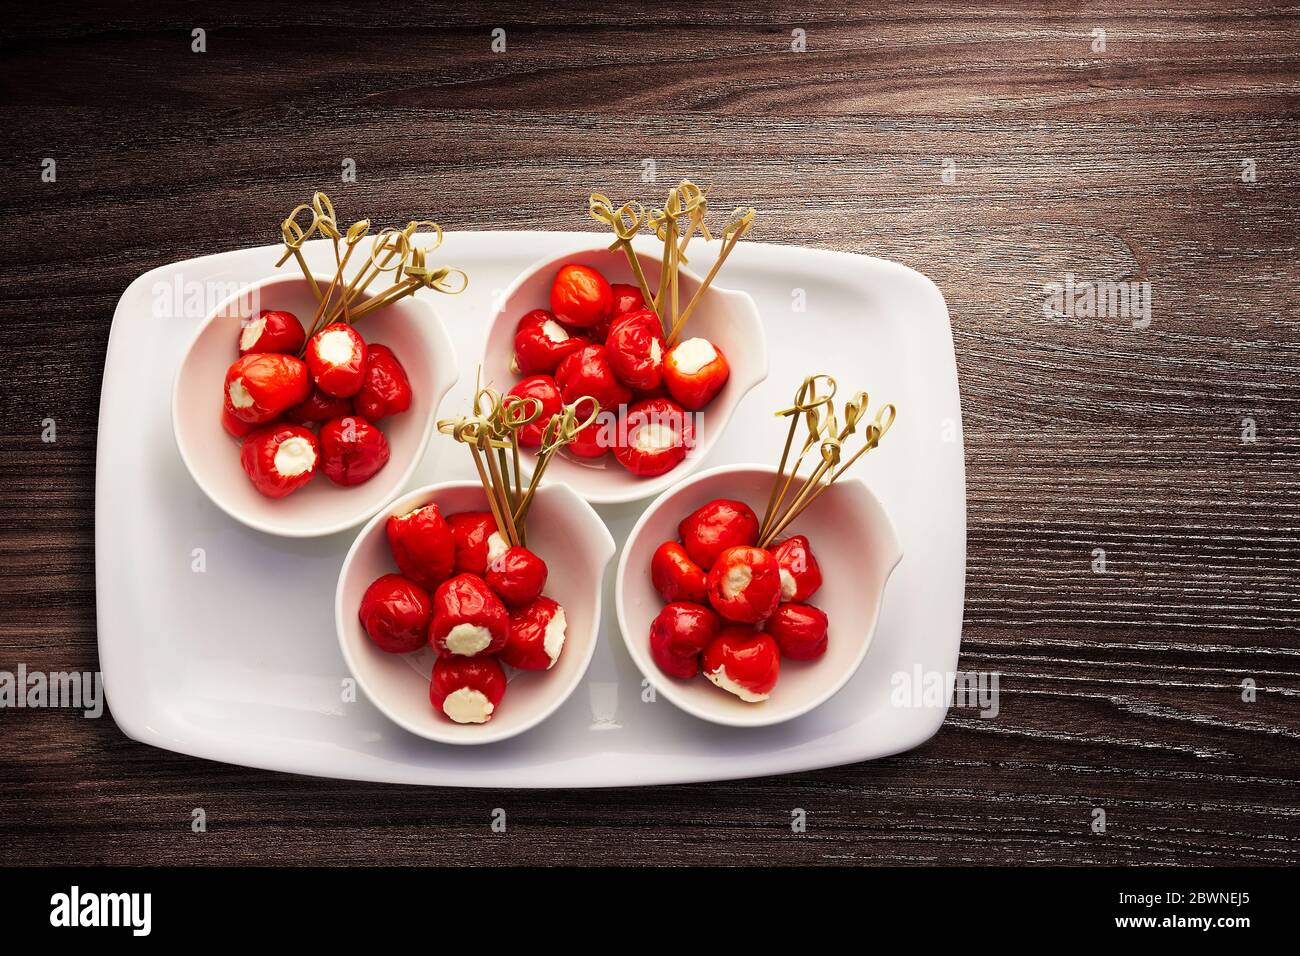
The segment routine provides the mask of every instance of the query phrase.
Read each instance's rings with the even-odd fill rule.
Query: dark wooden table
[[[962,667],[1001,672],[1001,713],[992,721],[958,708],[935,738],[914,752],[869,764],[731,784],[614,791],[478,792],[361,785],[245,770],[170,754],[128,741],[112,723],[60,711],[0,710],[0,836],[5,862],[486,862],[1293,863],[1300,861],[1300,337],[1296,225],[1300,210],[1300,13],[1294,8],[1187,3],[1140,15],[1108,0],[1083,12],[922,3],[880,14],[716,4],[633,14],[599,3],[584,11],[422,8],[424,20],[388,8],[368,21],[328,2],[288,15],[259,4],[241,12],[153,3],[11,20],[0,66],[4,90],[1,370],[0,670],[97,667],[93,546],[94,461],[100,375],[114,302],[135,275],[174,260],[273,240],[266,227],[315,188],[325,187],[385,225],[425,211],[451,229],[587,229],[582,199],[590,189],[636,195],[644,159],[655,159],[662,182],[690,175],[762,210],[757,238],[883,255],[925,271],[947,295],[959,358],[968,476],[969,563]],[[1153,321],[1144,329],[1121,317],[1046,318],[1044,285],[1079,280],[1151,281]],[[492,808],[509,810],[508,835],[490,831]],[[208,833],[191,834],[191,808],[206,808]],[[808,833],[791,833],[793,807],[808,809]],[[340,184],[341,163],[356,160],[357,183]],[[506,53],[490,50],[492,28],[506,29]],[[58,441],[41,442],[43,419],[56,419]],[[206,53],[192,52],[192,29],[206,29]],[[56,160],[57,181],[41,182],[43,159]],[[1092,832],[1095,807],[1106,811],[1106,833]],[[793,30],[806,30],[806,52],[792,51]]]

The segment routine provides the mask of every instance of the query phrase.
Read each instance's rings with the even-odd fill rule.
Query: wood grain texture
[[[1296,268],[1300,188],[1300,9],[1196,2],[1135,13],[1106,1],[1082,11],[921,3],[896,12],[847,13],[813,3],[784,13],[769,5],[512,10],[503,4],[382,16],[363,26],[328,2],[302,12],[171,5],[89,8],[11,23],[0,68],[10,107],[2,146],[0,389],[0,670],[96,667],[93,538],[95,428],[105,344],[115,300],[134,276],[169,261],[275,239],[269,224],[354,158],[359,182],[333,191],[383,224],[427,211],[449,228],[582,228],[585,192],[636,193],[645,158],[666,182],[688,174],[762,210],[761,238],[888,256],[925,271],[949,302],[958,352],[968,476],[969,564],[962,667],[1001,672],[1001,711],[993,720],[955,709],[936,738],[914,752],[870,764],[734,784],[593,792],[465,792],[320,781],[221,766],[133,744],[112,725],[63,712],[0,710],[0,837],[7,862],[1213,863],[1300,862],[1300,269]],[[1045,318],[1043,285],[1077,278],[1151,281],[1154,321]],[[508,809],[508,835],[488,829],[492,807]],[[809,810],[808,834],[790,833],[793,807]],[[490,53],[488,32],[507,29],[508,53]],[[190,833],[190,808],[202,806],[210,832]],[[42,158],[58,160],[58,183],[39,182]],[[208,53],[190,52],[192,28],[208,29]],[[1090,832],[1093,807],[1106,809],[1106,835]],[[807,53],[789,51],[793,28],[807,30]],[[58,442],[39,440],[45,417],[58,421]],[[1106,549],[1107,574],[1093,573],[1093,549]],[[1242,182],[1242,161],[1254,160],[1258,181]],[[1259,688],[1253,704],[1240,699],[1246,677]],[[1090,49],[1096,27],[1107,33],[1105,53]]]

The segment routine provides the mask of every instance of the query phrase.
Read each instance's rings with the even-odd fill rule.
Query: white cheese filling
[[[561,343],[567,341],[570,337],[566,330],[556,321],[547,319],[542,323],[542,332],[546,338],[555,343]]]
[[[797,591],[797,584],[795,578],[789,571],[784,568],[780,568],[779,573],[781,585],[781,601],[788,602],[792,600]]]
[[[724,667],[720,667],[712,672],[706,672],[705,676],[718,687],[735,695],[745,702],[753,703],[765,701],[770,696],[766,694],[756,694],[731,679],[726,673]]]
[[[239,346],[242,351],[249,351],[260,337],[266,325],[266,319],[263,317],[259,317],[248,323],[242,330],[239,342]]]
[[[633,440],[634,447],[640,452],[649,453],[658,452],[675,447],[678,443],[677,432],[671,427],[656,423],[649,423],[638,429]]]
[[[493,712],[494,706],[482,692],[471,688],[460,688],[448,695],[443,702],[443,711],[453,721],[461,724],[486,722]]]
[[[696,337],[684,341],[675,347],[672,352],[673,361],[678,371],[686,375],[693,375],[717,359],[717,353],[714,347],[708,340]]]
[[[662,348],[657,338],[652,338],[650,346],[650,355],[653,365],[657,367],[661,365],[662,355]]]
[[[322,333],[317,341],[317,352],[321,360],[330,365],[347,365],[352,359],[354,354],[353,341],[347,331],[339,329]]]
[[[487,567],[491,568],[495,566],[499,560],[509,548],[509,545],[499,532],[493,532],[489,537],[487,541],[488,552],[487,553]]]
[[[279,474],[285,477],[294,477],[310,471],[316,463],[316,451],[307,439],[299,436],[293,436],[280,443],[274,455],[274,467]]]
[[[450,653],[464,656],[472,656],[482,651],[490,645],[492,640],[490,631],[485,627],[468,623],[462,623],[453,627],[446,637],[445,642],[447,648]]]
[[[735,598],[742,594],[749,585],[752,579],[753,573],[749,565],[738,563],[728,569],[721,583],[721,589],[725,598]]]
[[[229,394],[233,407],[238,408],[248,408],[254,404],[254,399],[244,385],[242,377],[232,381],[229,387]]]
[[[566,635],[566,616],[563,608],[558,608],[546,627],[543,642],[543,647],[549,659],[548,669],[554,665],[560,654],[564,644]]]

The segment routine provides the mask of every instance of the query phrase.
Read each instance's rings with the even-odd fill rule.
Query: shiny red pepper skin
[[[611,317],[616,317],[631,312],[646,308],[645,300],[638,286],[620,283],[613,283],[611,287],[613,301],[611,313]]]
[[[721,621],[713,611],[703,605],[685,602],[675,602],[666,605],[652,623],[649,637],[651,655],[660,669],[671,676],[686,679],[693,677],[698,673],[698,656],[719,632]]]
[[[569,337],[557,343],[547,333],[546,322],[551,322],[563,329],[552,313],[546,310],[538,309],[525,314],[518,323],[514,341],[516,365],[519,372],[525,375],[552,373],[564,358],[591,342],[586,337],[564,330]]]
[[[455,544],[455,572],[482,575],[486,572],[490,536],[498,531],[495,519],[490,512],[465,512],[448,516],[447,522],[451,530]]]
[[[542,559],[525,547],[511,546],[494,561],[488,565],[485,580],[507,606],[519,607],[530,603],[540,595],[544,587],[548,574],[547,566]]]
[[[305,341],[305,331],[301,323],[293,313],[276,310],[262,310],[256,317],[241,327],[238,348],[240,356],[252,353],[278,353],[296,355],[302,348]],[[262,323],[261,331],[245,347],[244,340],[248,329],[258,323]]]
[[[358,614],[363,627],[370,639],[382,650],[389,653],[408,653],[425,647],[428,639],[427,632],[432,613],[431,597],[425,589],[402,575],[387,574],[372,582],[363,595]]]
[[[511,388],[508,394],[524,399],[536,399],[541,404],[541,411],[534,420],[517,431],[519,443],[522,447],[535,448],[540,446],[544,429],[552,417],[562,411],[563,403],[559,387],[554,378],[548,375],[536,375],[523,379]]]
[[[716,498],[690,514],[679,524],[678,535],[690,558],[706,572],[711,568],[718,555],[728,548],[741,545],[755,545],[760,528],[756,514],[742,501]]]
[[[381,344],[369,344],[366,349],[365,375],[361,389],[353,399],[356,411],[372,421],[407,411],[410,407],[413,395],[407,374],[400,362],[390,348]]]
[[[344,323],[334,323],[318,331],[307,343],[305,357],[314,381],[321,390],[336,397],[349,397],[355,395],[363,386],[366,376],[366,345],[358,332],[351,326]],[[331,363],[320,355],[320,344],[324,336],[342,332],[347,335],[351,346],[350,356],[344,363]]]
[[[612,319],[605,343],[606,357],[611,369],[622,383],[635,390],[646,391],[656,389],[662,382],[663,365],[666,348],[659,319],[653,311],[642,309]]]
[[[656,550],[651,561],[651,579],[656,590],[668,602],[685,601],[703,605],[707,600],[707,584],[705,572],[692,561],[682,545],[675,541],[662,543]]]
[[[764,630],[774,638],[784,656],[796,660],[810,660],[822,657],[828,646],[828,619],[825,613],[815,606],[798,603],[784,603],[765,622]]]
[[[554,279],[550,295],[551,312],[563,323],[578,327],[593,326],[609,316],[613,307],[613,296],[611,286],[600,273],[588,266],[570,263],[561,267]]]
[[[591,460],[602,458],[612,449],[617,428],[617,417],[612,413],[607,413],[602,411],[597,419],[579,431],[571,442],[563,448],[565,452],[582,459]]]
[[[542,596],[529,603],[510,612],[510,625],[507,643],[500,653],[500,659],[510,666],[526,670],[549,670],[558,660],[558,654],[553,662],[545,648],[546,631],[556,614],[562,612],[562,608],[552,599]]]
[[[612,410],[631,402],[632,392],[614,374],[608,363],[603,345],[588,345],[565,358],[557,367],[555,376],[565,403],[574,402],[585,396],[589,396],[600,404],[602,409]]]
[[[662,376],[669,393],[679,404],[690,410],[699,410],[711,401],[725,385],[729,377],[729,365],[721,350],[714,346],[715,358],[693,373],[685,372],[677,363],[677,350],[681,347],[680,343],[667,353],[664,359]]]
[[[249,424],[263,424],[274,420],[285,411],[305,400],[309,396],[311,385],[306,365],[295,356],[272,353],[252,353],[237,360],[229,367],[224,380],[224,407],[232,417]],[[235,405],[231,396],[232,385],[244,389],[253,403],[242,408]]]
[[[334,418],[354,414],[353,399],[330,396],[314,387],[306,400],[287,410],[284,414],[285,419],[299,425],[317,424]]]
[[[248,435],[241,444],[241,465],[256,489],[266,497],[277,499],[287,496],[309,482],[321,465],[321,453],[316,436],[303,427],[281,422],[261,427]],[[290,438],[300,438],[310,445],[316,458],[308,470],[297,475],[288,476],[281,474],[275,466],[275,458],[281,444]]]
[[[778,543],[771,551],[779,566],[782,582],[782,601],[804,603],[821,587],[823,580],[819,564],[813,554],[807,536],[797,535]]]
[[[482,693],[493,706],[493,713],[487,716],[490,720],[504,695],[507,684],[505,674],[500,664],[492,658],[476,657],[441,656],[434,662],[430,685],[430,702],[437,712],[446,716],[444,705],[446,698],[458,690],[469,689]]]
[[[353,415],[332,419],[321,426],[319,436],[322,458],[322,469],[331,481],[342,486],[354,486],[368,480],[385,466],[390,456],[389,446],[381,431],[362,417]]]
[[[440,584],[433,595],[433,613],[429,628],[429,642],[440,654],[455,655],[460,653],[447,645],[447,637],[458,625],[470,625],[486,629],[489,636],[489,644],[469,654],[459,654],[466,657],[480,657],[495,654],[503,648],[508,638],[509,619],[505,606],[483,579],[473,574],[459,574]]]
[[[700,665],[705,674],[716,673],[720,668],[730,680],[755,694],[764,695],[770,694],[780,675],[780,654],[778,645],[769,635],[746,628],[732,625],[723,628],[702,653]]]
[[[740,623],[754,624],[764,620],[776,610],[780,601],[780,586],[779,567],[770,553],[760,548],[749,546],[736,546],[728,549],[720,554],[708,573],[709,600],[715,611],[728,620]],[[748,580],[734,591],[730,590],[730,573],[741,567],[749,569]]]
[[[426,589],[433,590],[452,574],[455,557],[455,540],[451,528],[436,503],[431,503],[401,515],[393,515],[388,518],[385,530],[391,553],[402,574]]]
[[[615,458],[630,472],[638,477],[651,477],[664,474],[680,464],[694,444],[693,420],[691,415],[668,399],[656,398],[635,403],[628,408],[622,430],[622,439],[614,448]],[[675,435],[674,443],[666,447],[642,448],[637,445],[638,435],[643,428],[669,428]]]
[[[232,415],[228,408],[222,407],[222,426],[227,433],[240,441],[252,432],[271,424],[275,424],[275,421],[261,424],[253,424],[242,421]],[[292,422],[298,425],[302,423]],[[286,418],[290,417],[286,414]]]

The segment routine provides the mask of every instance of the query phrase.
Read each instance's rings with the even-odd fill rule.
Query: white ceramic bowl
[[[616,612],[629,655],[660,694],[682,709],[705,720],[724,725],[749,727],[766,726],[797,718],[827,701],[849,681],[864,659],[872,639],[887,579],[903,555],[897,535],[879,500],[860,478],[842,477],[791,525],[786,535],[805,534],[823,572],[824,584],[808,602],[822,609],[829,618],[829,648],[818,661],[793,661],[782,657],[780,678],[767,701],[749,704],[711,684],[701,673],[688,681],[668,676],[660,670],[649,653],[649,627],[665,603],[650,581],[650,562],[655,549],[665,541],[676,540],[679,522],[702,505],[719,497],[744,501],[762,518],[776,469],[762,465],[730,465],[704,471],[662,495],[648,507],[630,533],[616,573]]]
[[[438,405],[458,378],[455,354],[440,318],[426,301],[408,297],[361,318],[356,327],[366,341],[390,346],[405,368],[413,388],[412,408],[377,423],[390,445],[390,461],[370,481],[347,489],[336,486],[322,475],[283,499],[268,499],[255,489],[240,465],[240,444],[223,430],[221,419],[224,378],[229,365],[238,358],[237,345],[242,320],[261,308],[292,311],[306,326],[315,314],[316,301],[304,276],[285,275],[259,281],[219,304],[198,329],[178,369],[173,389],[172,420],[178,451],[196,483],[218,507],[237,520],[262,532],[287,537],[325,536],[355,526],[375,514],[398,495],[421,460],[435,428]],[[324,288],[330,277],[317,277]]]
[[[589,502],[600,504],[622,503],[646,499],[676,484],[692,472],[717,441],[743,396],[768,376],[768,360],[765,336],[756,304],[748,293],[720,288],[715,281],[686,322],[683,338],[703,336],[716,344],[729,362],[730,378],[721,391],[696,417],[695,444],[684,462],[662,476],[647,479],[634,476],[608,455],[599,462],[584,462],[556,454],[547,469],[546,480],[568,484]],[[516,327],[521,316],[535,309],[549,309],[549,293],[558,268],[567,263],[583,264],[599,270],[611,283],[637,284],[624,253],[599,246],[547,257],[524,270],[504,292],[490,326],[482,362],[483,382],[505,392],[524,376],[511,371]],[[641,264],[652,290],[656,289],[660,271],[660,258],[638,251]],[[679,275],[679,298],[685,304],[699,287],[700,278],[683,268]],[[697,239],[691,248],[698,262],[711,262],[717,245]],[[526,467],[531,468],[536,455],[530,452],[525,455]]]
[[[515,671],[507,667],[508,687],[501,703],[488,723],[457,725],[436,712],[429,701],[430,674],[436,655],[429,647],[410,654],[391,654],[378,649],[364,632],[357,614],[366,587],[383,574],[398,573],[387,542],[385,527],[389,514],[403,514],[430,502],[437,503],[445,516],[465,511],[488,510],[486,497],[478,481],[434,484],[406,494],[365,526],[348,552],[339,575],[335,610],[338,638],[347,665],[366,695],[389,719],[410,732],[437,742],[456,744],[486,744],[518,735],[543,721],[569,697],[586,672],[596,646],[605,571],[616,550],[614,540],[596,512],[573,491],[559,484],[545,484],[538,490],[528,518],[528,546],[548,564],[548,578],[544,592],[566,609],[566,641],[558,661],[549,671]]]

